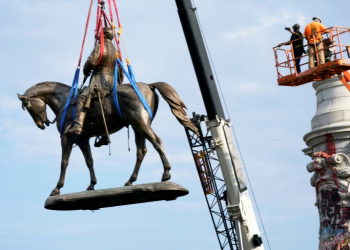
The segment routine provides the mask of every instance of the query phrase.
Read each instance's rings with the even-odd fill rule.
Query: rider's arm
[[[85,76],[89,76],[91,71],[98,65],[99,58],[100,56],[100,44],[97,44],[94,48],[84,65],[83,72]]]

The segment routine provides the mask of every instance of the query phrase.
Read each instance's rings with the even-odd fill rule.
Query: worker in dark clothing
[[[304,47],[303,44],[303,36],[301,32],[300,31],[300,25],[298,24],[292,25],[293,31],[289,28],[286,28],[292,35],[290,39],[290,41],[294,41],[292,42],[294,54],[294,59],[296,68],[298,75],[301,71],[300,66],[300,62],[302,54],[305,53]],[[282,43],[278,45],[279,47],[283,45],[287,45],[291,43],[289,42],[285,42],[287,43]]]

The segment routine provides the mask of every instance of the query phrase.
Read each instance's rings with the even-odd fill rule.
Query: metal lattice
[[[201,122],[204,121],[204,115],[200,116],[193,113],[193,118],[190,120],[195,124],[199,131],[200,137],[188,129],[185,129],[190,147],[192,152],[201,183],[208,207],[221,249],[239,250],[236,230],[234,222],[230,221],[226,207],[227,203],[225,182],[222,176],[220,165],[218,160],[212,151],[210,146],[212,142],[212,137],[209,130],[206,131],[205,137],[201,128]]]

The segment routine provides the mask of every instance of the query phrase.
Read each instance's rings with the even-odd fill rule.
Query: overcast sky
[[[45,81],[57,81],[71,85],[78,60],[88,8],[88,1],[74,0],[24,0],[10,1],[0,0],[0,64],[2,81],[0,95],[0,154],[1,164],[0,185],[0,250],[113,249],[127,250],[150,249],[213,250],[219,247],[184,131],[162,99],[153,126],[154,131],[162,138],[166,153],[172,166],[172,180],[188,189],[190,194],[177,200],[103,209],[95,212],[87,211],[61,212],[45,210],[43,204],[59,178],[61,152],[59,135],[54,124],[43,131],[36,127],[28,112],[23,112],[16,93],[22,94],[34,84]],[[349,0],[338,0],[335,5],[328,1],[311,1],[248,0],[244,1],[212,0],[195,0],[199,16],[228,109],[227,117],[231,118],[264,223],[271,248],[275,250],[316,249],[318,244],[318,213],[315,205],[315,192],[309,183],[310,175],[304,166],[312,160],[300,151],[306,147],[302,137],[311,130],[310,122],[316,111],[315,91],[310,84],[294,88],[277,86],[273,47],[291,37],[284,27],[299,23],[303,29],[313,16],[320,16],[325,26],[349,26]],[[166,81],[174,87],[188,108],[188,114],[196,113],[205,114],[205,110],[175,5],[174,0],[117,0],[130,59],[137,80],[147,83]],[[127,130],[112,135],[112,156],[108,156],[108,147],[93,149],[98,189],[123,186],[132,172],[136,155],[133,134],[131,138],[131,152],[127,152]],[[61,190],[63,194],[85,190],[89,183],[89,174],[80,150],[74,149],[68,167],[65,185]],[[162,166],[158,155],[148,142],[148,153],[142,165],[137,184],[161,180]],[[93,48],[94,9],[84,53],[84,60]],[[49,119],[54,119],[53,113],[49,112]],[[266,244],[266,235],[262,233],[263,239]]]

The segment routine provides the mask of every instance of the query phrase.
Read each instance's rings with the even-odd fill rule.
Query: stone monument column
[[[314,82],[313,86],[316,91],[317,103],[317,111],[311,122],[312,126],[312,130],[304,136],[304,140],[308,147],[302,151],[314,160],[307,165],[307,171],[313,174],[310,181],[311,186],[315,188],[316,198],[315,205],[318,209],[320,221],[319,236],[319,250],[350,250],[350,159],[350,93],[345,87],[336,75],[335,76],[329,80]]]

